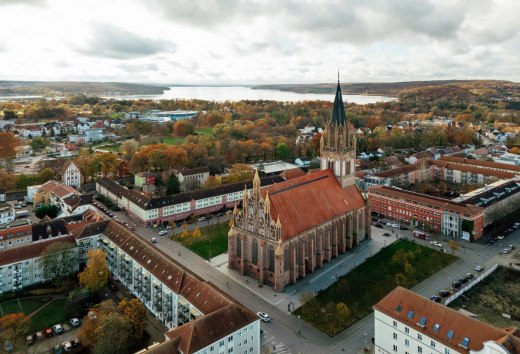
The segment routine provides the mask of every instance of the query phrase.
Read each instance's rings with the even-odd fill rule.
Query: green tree
[[[47,146],[50,145],[50,141],[41,137],[35,137],[31,142],[30,144],[32,148],[34,151],[38,151],[43,149]]]
[[[36,182],[40,184],[46,183],[47,181],[55,179],[55,171],[50,168],[45,168],[38,173],[36,177]]]
[[[50,280],[59,287],[64,277],[74,272],[77,262],[77,257],[75,247],[70,244],[60,242],[56,242],[46,247],[43,252],[41,261],[43,268],[43,274],[44,278]]]
[[[50,205],[46,204],[36,209],[35,214],[39,219],[43,219],[45,216],[49,216],[52,219],[56,217],[58,215],[59,211],[58,207],[54,205]]]
[[[288,158],[290,153],[290,151],[288,145],[284,143],[280,143],[276,145],[276,154],[278,158],[284,160]]]
[[[10,120],[17,119],[18,117],[17,113],[11,110],[4,110],[3,113],[3,119],[6,120]]]
[[[167,195],[171,195],[180,193],[180,184],[177,176],[173,173],[168,176],[168,178],[166,184],[166,193]]]

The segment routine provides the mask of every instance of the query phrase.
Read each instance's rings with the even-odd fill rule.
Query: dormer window
[[[469,340],[466,336],[461,343],[460,342],[459,346],[465,349],[468,349]]]

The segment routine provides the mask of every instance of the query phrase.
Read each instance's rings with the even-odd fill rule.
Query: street
[[[274,353],[357,353],[361,351],[365,342],[370,343],[374,334],[372,313],[333,338],[322,333],[287,311],[300,307],[299,297],[302,292],[316,293],[332,284],[340,277],[348,272],[384,247],[395,241],[399,237],[405,237],[427,247],[433,248],[429,241],[436,240],[442,243],[447,252],[452,252],[442,239],[421,240],[413,238],[411,230],[396,230],[394,235],[388,226],[383,229],[372,227],[372,239],[364,241],[352,252],[331,261],[326,267],[319,269],[296,284],[288,286],[284,293],[275,293],[271,286],[258,284],[256,280],[227,269],[227,254],[220,255],[208,261],[201,258],[167,236],[158,236],[159,228],[147,228],[137,225],[135,232],[150,241],[155,236],[157,247],[204,279],[211,282],[254,312],[262,311],[268,313],[273,320],[268,323],[261,322],[265,332],[261,342]],[[482,265],[487,269],[496,263],[508,265],[517,249],[509,255],[499,255],[499,250],[510,244],[518,245],[520,238],[520,229],[491,246],[461,241],[459,250],[454,253],[461,258],[414,287],[413,291],[428,298],[444,289],[451,289],[451,283],[469,272],[475,273],[473,269],[476,265]],[[188,225],[190,230],[196,227],[204,227],[219,222],[228,222],[229,214],[219,219],[215,218]],[[121,212],[115,212],[118,218],[134,226],[135,222]],[[384,233],[392,235],[384,237]]]

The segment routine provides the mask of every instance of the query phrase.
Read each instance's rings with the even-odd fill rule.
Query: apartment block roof
[[[307,230],[322,224],[332,219],[343,215],[352,210],[361,208],[365,206],[365,201],[357,186],[353,185],[342,189],[332,171],[327,169],[270,186],[262,190],[262,195],[265,200],[267,192],[271,203],[271,218],[276,221],[279,216],[282,227],[282,240],[285,241]]]
[[[520,174],[520,166],[512,165],[483,160],[473,159],[469,159],[457,157],[449,156],[444,156],[439,160],[446,161],[461,164],[477,166],[496,169],[508,170],[513,172],[516,174]]]
[[[515,335],[515,331],[511,329],[499,329],[485,323],[464,315],[448,307],[430,300],[402,287],[397,287],[374,306],[375,310],[379,311],[395,319],[409,327],[449,347],[458,352],[467,353],[471,351],[480,351],[483,347],[483,343],[487,341],[494,341],[507,347],[512,354],[520,353],[520,338]],[[463,346],[465,339],[469,340]]]
[[[481,193],[470,198],[464,200],[464,203],[470,204],[482,207],[487,207],[499,201],[509,197],[512,195],[520,192],[520,181],[511,181],[500,185],[496,187],[485,190]]]
[[[121,196],[126,198],[135,204],[146,210],[160,208],[166,206],[190,202],[192,200],[198,200],[227,194],[235,192],[242,192],[245,185],[248,189],[252,189],[252,181],[224,185],[212,188],[182,193],[170,196],[153,198],[148,197],[135,190],[131,190],[110,179],[103,177],[97,183],[111,192],[121,197]],[[270,185],[274,183],[280,183],[285,180],[279,176],[273,176],[271,177],[266,177],[261,179],[263,185]]]
[[[54,238],[47,240],[32,243],[25,246],[21,246],[3,251],[1,253],[0,262],[0,266],[7,265],[23,261],[41,256],[46,248],[50,245],[56,243],[62,243],[69,244],[72,246],[76,246],[75,240],[73,236],[63,236],[65,237]]]
[[[202,166],[204,167],[200,167],[189,169],[185,169],[178,171],[184,176],[186,176],[198,174],[209,173],[210,171],[208,166]]]
[[[171,330],[166,333],[166,337],[170,339],[180,338],[180,343],[179,348],[182,353],[189,354],[194,353],[227,336],[237,330],[259,320],[257,316],[238,304],[232,303],[210,314]]]
[[[454,202],[450,200],[409,191],[395,187],[383,186],[375,186],[370,188],[369,189],[369,193],[381,193],[385,195],[400,198],[405,200],[409,199],[410,200],[421,202],[428,205],[436,206],[443,210],[446,209],[457,212],[474,216],[481,214],[484,209],[480,207],[469,204]]]

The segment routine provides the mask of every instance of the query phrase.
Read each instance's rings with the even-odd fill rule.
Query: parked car
[[[114,283],[110,282],[109,281],[108,286],[112,291],[116,291],[118,290],[117,286]]]
[[[62,343],[62,347],[65,352],[69,352],[72,351],[73,347],[71,343],[69,341],[65,341],[67,342]]]
[[[467,273],[465,276],[466,279],[469,280],[473,278],[475,276],[471,273]]]
[[[80,322],[78,318],[72,318],[71,320],[70,318],[70,323],[72,326],[73,327],[78,327],[80,324]]]
[[[378,228],[384,228],[384,226],[380,223],[376,223],[374,226]]]
[[[4,344],[4,350],[8,353],[12,353],[14,351],[14,347],[12,342],[8,341],[5,341]]]
[[[263,322],[269,322],[271,321],[271,317],[266,313],[264,312],[257,312],[257,314]]]
[[[498,240],[502,240],[506,237],[505,236],[501,234],[502,235],[498,235],[497,238]]]
[[[386,232],[382,235],[386,237],[391,237],[391,234],[390,234]]]
[[[36,340],[39,340],[43,338],[44,336],[43,332],[41,331],[37,331],[34,335]]]
[[[47,328],[43,330],[43,335],[46,337],[52,337],[54,334],[52,328]]]
[[[408,230],[408,227],[403,225],[400,225],[399,228],[401,230]]]
[[[201,217],[200,218],[199,216],[198,221],[204,221],[207,219],[203,216]]]
[[[57,324],[53,326],[52,325],[53,333],[57,335],[58,334],[60,334],[64,332],[63,327],[59,324]]]
[[[507,247],[511,249],[512,250],[516,249],[515,248],[515,246],[513,245],[508,245]]]
[[[95,311],[89,311],[87,315],[90,319],[95,320],[97,317],[97,315]]]
[[[77,348],[81,346],[81,343],[79,339],[78,338],[74,338],[71,342],[72,346],[75,348]]]
[[[441,297],[436,295],[433,295],[431,298],[432,301],[439,302],[441,301]]]
[[[475,266],[474,270],[478,272],[481,272],[485,269],[483,268],[485,267],[479,265]]]
[[[169,234],[168,233],[168,231],[164,230],[160,231],[159,231],[158,235],[161,236]]]
[[[511,252],[511,249],[509,248],[505,248],[501,250],[500,254],[507,254]]]
[[[151,243],[156,243],[157,241],[155,237],[151,239]]]
[[[444,289],[440,291],[439,294],[442,297],[446,297],[450,295],[450,292],[446,290],[444,290]]]
[[[26,337],[26,343],[28,346],[32,345],[35,341],[35,335],[30,335]]]
[[[431,244],[436,247],[442,247],[442,244],[439,242],[435,241],[431,241]]]
[[[469,282],[467,281],[469,280],[465,277],[463,277],[457,281],[460,282],[462,284]]]
[[[462,284],[458,281],[456,281],[452,283],[452,287],[453,289],[457,289],[461,287]]]

